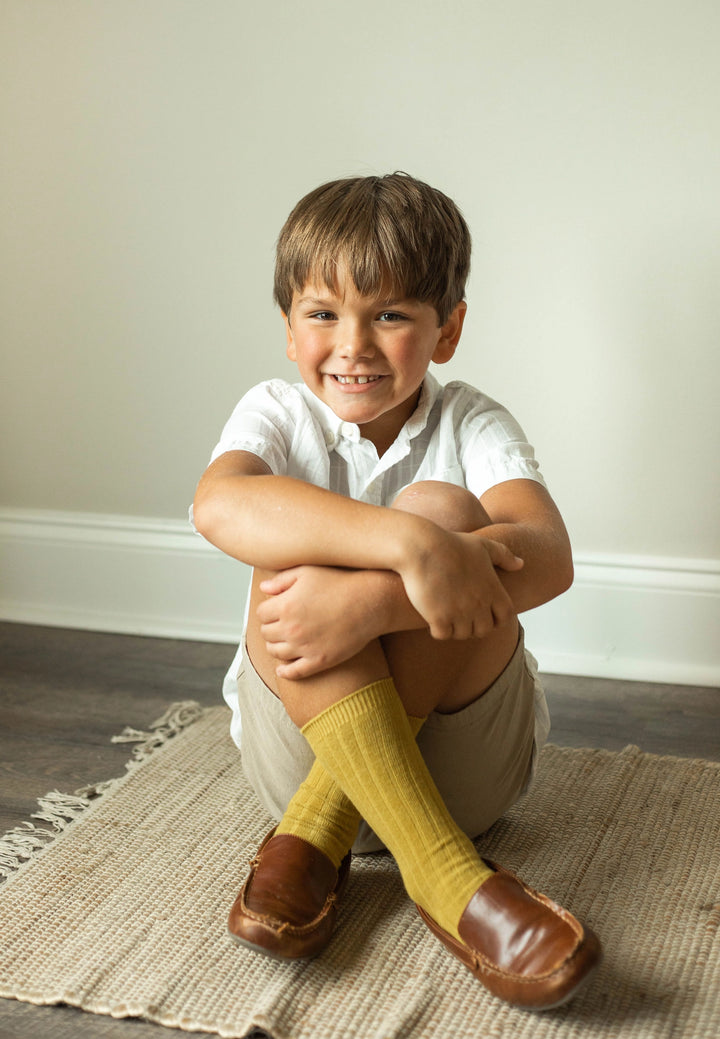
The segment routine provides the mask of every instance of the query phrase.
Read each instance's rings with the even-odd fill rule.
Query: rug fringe
[[[84,811],[91,802],[86,798],[53,791],[38,800],[38,805],[41,811],[32,814],[31,818],[49,823],[52,829],[37,826],[30,822],[24,822],[7,833],[0,839],[0,876],[5,878],[18,869],[23,862],[31,858]]]
[[[51,828],[37,826],[29,821],[23,822],[0,837],[0,879],[7,879],[47,846],[55,837],[83,814],[95,800],[119,781],[115,779],[82,787],[73,794],[52,791],[37,800],[39,810],[30,817],[48,824]],[[138,743],[125,767],[129,770],[148,758],[154,751],[202,716],[205,709],[195,701],[182,701],[170,705],[165,714],[150,725],[150,732],[126,727],[121,735],[112,737],[114,743]]]
[[[55,831],[59,832],[63,830],[90,805],[90,800],[85,796],[70,795],[54,791],[37,800],[41,811],[33,814],[32,818],[50,823]]]
[[[112,737],[112,743],[135,743],[140,744],[133,749],[133,760],[125,767],[132,767],[133,762],[141,761],[172,737],[202,716],[204,708],[195,701],[183,701],[172,704],[162,716],[150,725],[150,731],[144,731],[126,727],[121,734]]]

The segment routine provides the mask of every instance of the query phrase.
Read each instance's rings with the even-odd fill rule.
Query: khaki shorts
[[[522,633],[517,648],[506,669],[481,698],[455,714],[431,713],[416,739],[433,779],[455,821],[471,839],[486,831],[526,791],[531,780],[536,752],[536,706],[546,710],[533,666],[528,666]],[[242,720],[241,749],[243,770],[260,801],[272,817],[280,820],[289,801],[310,770],[315,757],[308,743],[289,717],[282,704],[257,674],[246,651],[237,679],[240,712]],[[359,853],[383,850],[384,845],[364,821],[352,850]]]

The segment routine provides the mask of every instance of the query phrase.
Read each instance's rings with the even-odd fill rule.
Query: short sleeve
[[[274,475],[284,475],[287,470],[287,462],[293,436],[294,423],[287,399],[290,386],[280,380],[273,380],[256,385],[243,396],[233,411],[211,456],[211,462],[226,452],[238,450],[250,452],[264,460]]]
[[[453,419],[459,455],[468,489],[478,497],[497,484],[514,479],[529,479],[546,486],[533,449],[520,425],[507,409],[482,393],[464,384],[454,384]]]

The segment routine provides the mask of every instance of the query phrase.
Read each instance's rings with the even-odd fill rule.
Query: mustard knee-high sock
[[[322,764],[316,760],[309,773],[292,798],[276,830],[276,834],[291,834],[302,838],[326,854],[337,869],[355,840],[361,817],[349,799],[330,776]],[[424,723],[424,718],[409,717],[408,721],[415,737]]]
[[[397,862],[408,894],[446,930],[458,937],[457,926],[468,901],[493,871],[480,859],[472,843],[453,821],[424,763],[392,679],[382,679],[350,695],[320,713],[301,729],[322,765],[393,854]]]

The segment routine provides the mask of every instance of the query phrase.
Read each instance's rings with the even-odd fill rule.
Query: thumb
[[[493,565],[507,571],[516,571],[520,569],[524,566],[524,560],[516,555],[506,546],[499,542],[487,539],[485,543]]]

